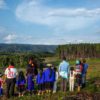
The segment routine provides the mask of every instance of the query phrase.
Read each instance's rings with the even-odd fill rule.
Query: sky
[[[77,43],[100,43],[100,0],[0,0],[0,43],[8,43],[27,44],[37,44],[56,45],[60,44]]]

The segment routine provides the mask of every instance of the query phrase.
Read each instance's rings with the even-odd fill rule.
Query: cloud
[[[23,3],[19,5],[18,6],[16,10],[16,14],[17,18],[18,18],[22,21],[23,21],[39,24],[45,25],[52,28],[54,30],[63,31],[65,32],[72,31],[80,29],[84,29],[84,28],[89,26],[94,23],[99,19],[100,15],[100,8],[91,9],[81,8],[74,8],[76,9],[70,8],[71,9],[67,8],[53,8],[49,6],[49,7],[45,5],[41,2],[40,1],[42,0],[36,0],[38,1],[34,0],[25,0],[27,1],[23,1]]]
[[[17,37],[17,35],[13,34],[8,34],[5,38],[4,36],[5,43],[12,43]]]
[[[32,38],[34,37],[32,36],[28,34],[29,35],[25,34],[23,36],[23,34],[15,32],[9,31],[11,30],[6,29],[6,27],[4,27],[0,26],[0,43],[20,43],[24,44],[22,43],[26,44],[35,44],[37,40],[39,40],[39,38],[34,38],[36,37]],[[35,42],[35,43],[34,43],[34,42]]]
[[[13,32],[9,30],[5,27],[0,26],[0,43],[29,43],[29,44],[33,42],[34,38],[33,37],[29,35],[27,36],[26,34],[24,35],[20,33],[14,32]]]
[[[11,43],[15,42],[17,38],[17,34],[13,32],[10,31],[4,27],[0,26],[0,42],[3,43]]]
[[[45,38],[45,36],[40,38],[36,38],[32,37],[33,38],[29,39],[32,44],[39,44],[43,43],[48,44],[59,44],[72,43],[89,42],[95,41],[96,42],[100,42],[99,38],[98,40],[98,35],[91,35],[92,38],[86,38],[90,36],[86,30],[95,25],[100,19],[100,8],[86,9],[88,8],[76,8],[58,7],[54,8],[50,6],[45,5],[42,1],[44,0],[26,0],[17,6],[16,11],[16,16],[20,21],[30,23],[36,24],[43,25],[50,28],[53,32],[52,33],[49,37],[47,42],[47,38]],[[92,34],[91,31],[90,33]],[[80,31],[81,29],[81,33]],[[77,35],[74,35],[75,34]]]
[[[47,44],[45,45],[58,44],[56,45],[61,44],[76,43],[91,43],[89,42],[94,43],[92,42],[97,43],[97,42],[99,43],[100,41],[99,36],[94,34],[93,36],[86,35],[86,36],[81,37],[81,35],[72,35],[70,34],[66,36],[68,37],[64,36],[60,37],[62,36],[54,36],[47,38],[44,36],[41,37],[40,35],[38,36],[33,36],[29,34],[27,35],[28,34],[24,34],[24,35],[20,33],[21,34],[19,34],[15,32],[10,31],[3,27],[0,27],[0,43],[14,43],[29,44]],[[91,39],[88,38],[90,37]]]
[[[5,1],[6,0],[0,0],[0,9],[4,9],[7,8]]]
[[[100,21],[100,8],[86,9],[88,8],[79,8],[55,7],[55,8],[49,5],[50,6],[45,5],[43,1],[44,0],[22,0],[22,3],[17,6],[15,14],[16,14],[16,16],[20,21],[28,23],[32,23],[33,25],[37,24],[45,26],[41,32],[42,35],[40,36],[38,32],[35,37],[33,29],[33,34],[29,31],[27,34],[23,35],[25,33],[19,33],[6,30],[6,28],[0,27],[0,41],[4,42],[5,43],[16,43],[41,44],[57,44],[74,43],[87,42],[91,42],[95,41],[96,42],[100,41],[100,40],[97,33],[96,37],[95,34],[93,35],[88,34],[88,32],[91,33],[92,31],[91,32],[87,31],[88,27],[91,27],[91,31],[95,24],[95,23]],[[6,6],[6,4],[4,0],[0,0],[0,8],[5,8]],[[50,30],[46,35],[45,31],[46,33],[45,28],[47,28],[46,30]],[[50,31],[52,33],[48,35],[47,34],[50,33]],[[90,38],[86,38],[90,36],[92,37]],[[31,34],[31,36],[28,34],[29,33]],[[22,26],[21,28],[23,28]],[[48,27],[50,28],[48,29]],[[81,33],[80,31],[81,29]],[[86,31],[83,31],[84,30]]]

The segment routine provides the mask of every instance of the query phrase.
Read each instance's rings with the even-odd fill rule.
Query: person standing
[[[29,69],[31,69],[31,70],[34,75],[34,67],[35,67],[33,63],[33,58],[31,56],[28,61],[28,64],[26,70],[26,74],[27,74]]]
[[[83,66],[80,60],[76,60],[76,70],[75,68],[76,74],[76,80],[78,91],[79,93],[82,85],[82,74]]]
[[[37,74],[38,74],[36,61],[32,58],[34,57],[30,57],[28,63],[26,71],[27,74],[28,69],[31,69],[33,74],[34,74],[35,77]]]
[[[16,83],[18,90],[19,97],[23,96],[24,94],[26,81],[25,78],[23,71],[20,71],[18,75],[18,79],[17,79]]]
[[[69,81],[69,89],[72,93],[74,91],[75,79],[76,71],[75,73],[74,67],[72,67],[70,68]]]
[[[38,76],[37,74],[36,82],[38,85],[38,95],[45,93],[44,92],[44,81],[45,77],[42,67],[39,71]]]
[[[26,77],[27,75],[27,89],[30,94],[31,96],[34,90],[34,79],[33,81],[34,77],[33,72],[31,68],[28,68],[27,73]]]
[[[45,88],[47,93],[49,93],[53,92],[53,87],[55,80],[55,73],[53,69],[52,68],[52,64],[47,64],[47,68],[48,67],[44,72],[45,78],[44,82],[45,80]]]
[[[66,92],[67,85],[69,72],[69,64],[66,60],[66,57],[63,57],[62,61],[63,60],[60,64],[59,67],[59,74],[61,78],[61,90],[64,92]]]
[[[83,89],[86,85],[86,77],[88,66],[88,64],[87,64],[85,59],[83,59],[82,64],[83,64],[82,77],[82,87]]]
[[[7,85],[6,90],[6,94],[8,99],[10,97],[10,93],[9,92],[11,92],[11,96],[14,96],[14,91],[16,80],[17,74],[18,76],[17,70],[14,66],[14,63],[12,62],[10,62],[8,69],[7,67],[5,71],[6,83],[6,87]],[[12,91],[10,91],[10,90],[11,90]]]
[[[55,75],[55,79],[53,89],[53,93],[56,93],[57,91],[57,86],[58,76],[58,72],[56,67],[54,67]]]

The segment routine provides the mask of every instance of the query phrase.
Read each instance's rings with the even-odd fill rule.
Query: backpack
[[[76,74],[82,74],[83,67],[81,66],[83,65],[76,65]]]

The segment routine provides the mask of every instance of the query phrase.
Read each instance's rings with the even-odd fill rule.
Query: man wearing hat
[[[52,68],[52,64],[47,64],[47,68],[44,72],[45,76],[45,88],[47,92],[51,92],[53,89],[53,87],[55,79],[55,73],[53,69]]]

